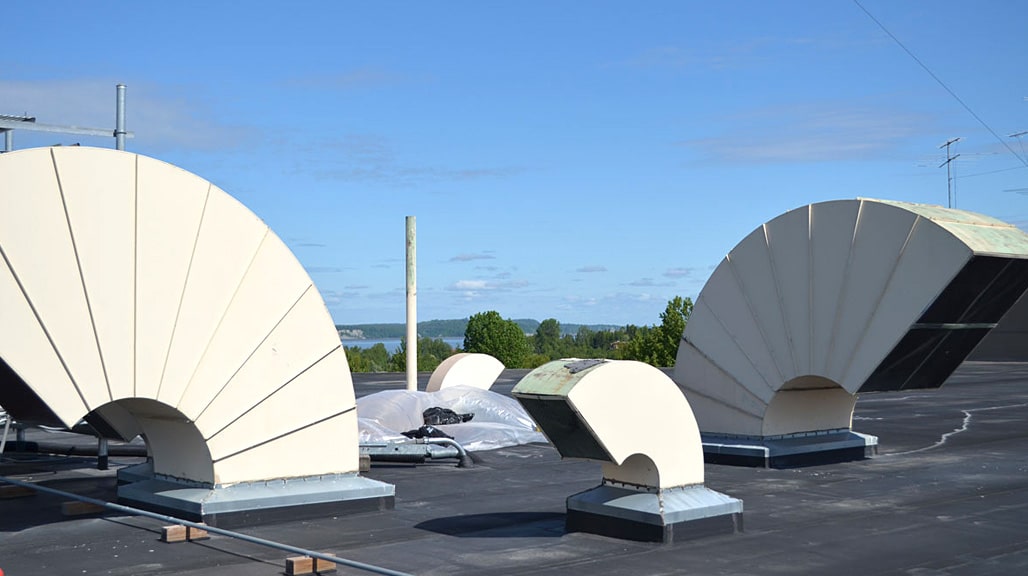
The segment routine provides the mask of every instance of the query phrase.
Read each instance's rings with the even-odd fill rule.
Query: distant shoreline
[[[345,342],[350,341],[370,341],[374,342],[386,340],[398,340],[402,338],[363,338],[341,337],[340,339]],[[459,339],[463,339],[464,335],[457,335],[453,336],[419,336],[419,339],[427,338],[432,339],[440,339],[444,340]]]
[[[393,338],[364,338],[360,339],[352,338],[340,338],[344,347],[355,347],[363,349],[368,349],[380,343],[384,345],[388,351],[392,353],[396,349],[400,349],[403,339],[395,337]],[[464,336],[455,336],[453,337],[429,337],[434,340],[441,340],[454,348],[463,346]]]

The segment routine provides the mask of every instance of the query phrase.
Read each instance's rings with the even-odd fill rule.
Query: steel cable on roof
[[[1019,154],[1004,140],[950,88],[923,62],[910,50],[893,34],[872,14],[861,4],[859,0],[852,1],[884,32],[919,65],[945,90],[1013,155],[1026,167],[1028,167],[1028,159]]]

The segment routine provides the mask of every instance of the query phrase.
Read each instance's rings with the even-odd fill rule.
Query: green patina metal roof
[[[976,254],[1008,256],[1018,258],[1028,258],[1028,234],[1015,226],[992,217],[968,211],[943,207],[936,205],[922,204],[866,198],[859,198],[859,200],[891,205],[909,211],[929,220],[944,228],[963,242]]]
[[[572,358],[552,361],[537,368],[532,371],[519,381],[512,391],[512,395],[531,395],[565,397],[569,395],[571,391],[592,368],[606,362],[602,360],[584,360]]]

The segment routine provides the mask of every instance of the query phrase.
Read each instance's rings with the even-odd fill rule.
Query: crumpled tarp
[[[459,413],[474,413],[473,420],[457,424],[437,425],[439,429],[450,435],[468,451],[482,451],[535,442],[548,442],[531,418],[516,400],[497,393],[466,386],[452,386],[433,392],[390,390],[379,392],[357,399],[359,438],[360,444],[374,444],[409,441],[401,432],[419,428],[424,425],[423,412],[430,407],[444,407]]]

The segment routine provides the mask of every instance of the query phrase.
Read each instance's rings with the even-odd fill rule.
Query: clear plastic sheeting
[[[468,451],[483,451],[524,444],[547,441],[532,419],[516,400],[491,391],[464,386],[454,386],[431,392],[396,390],[381,391],[358,399],[359,443],[366,444],[409,441],[401,432],[419,428],[424,425],[423,412],[430,407],[447,408],[459,413],[474,413],[474,418],[468,422],[436,426],[452,437]]]

